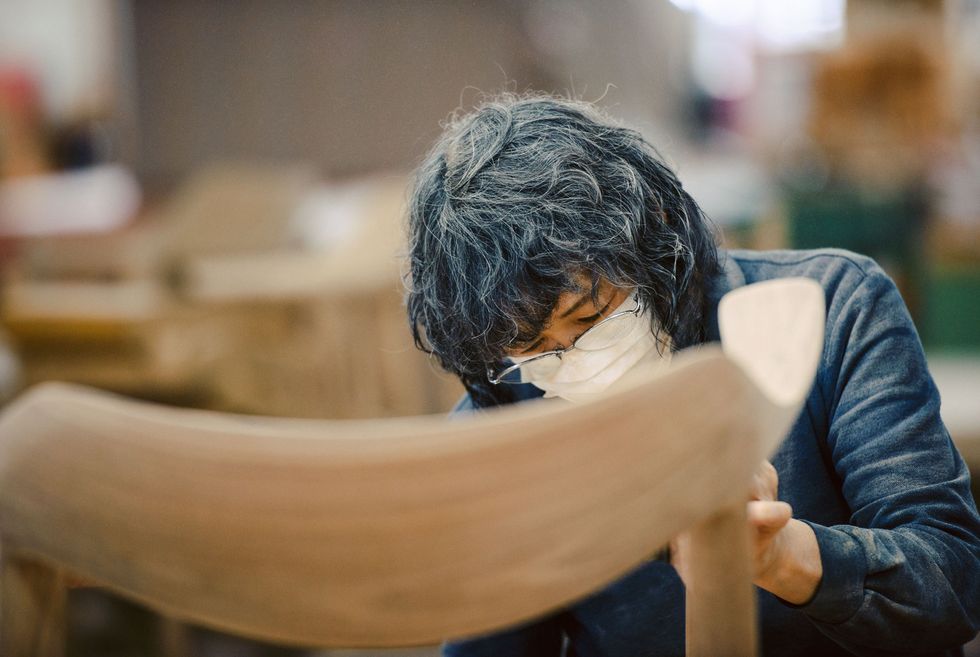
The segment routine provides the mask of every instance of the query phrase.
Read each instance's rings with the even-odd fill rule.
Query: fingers
[[[776,499],[778,492],[778,474],[774,466],[768,461],[763,461],[753,475],[752,485],[750,491],[750,499],[754,500],[771,501]]]
[[[792,509],[789,504],[779,501],[750,501],[747,507],[747,515],[750,526],[754,527],[763,534],[775,533],[787,524],[792,517]]]

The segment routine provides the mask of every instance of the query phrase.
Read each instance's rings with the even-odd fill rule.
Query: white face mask
[[[594,351],[571,349],[562,356],[560,367],[547,375],[540,375],[534,371],[534,364],[529,364],[523,378],[545,392],[544,398],[560,397],[573,402],[585,402],[611,390],[613,384],[623,380],[624,375],[641,363],[666,365],[671,360],[669,345],[665,346],[663,356],[657,350],[657,341],[651,329],[651,319],[648,309],[643,312],[617,320],[631,323],[620,340],[605,349]],[[634,308],[636,303],[632,296],[613,312],[617,312]],[[515,363],[528,360],[529,356],[510,358]]]

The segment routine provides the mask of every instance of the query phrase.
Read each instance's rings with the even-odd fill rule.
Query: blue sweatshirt
[[[861,655],[957,655],[980,628],[980,517],[971,495],[969,474],[940,417],[940,400],[910,316],[893,282],[871,259],[840,250],[723,253],[723,273],[713,282],[706,328],[709,341],[719,341],[716,308],[722,295],[740,286],[771,279],[802,276],[817,280],[825,291],[827,317],[824,349],[814,385],[793,428],[771,460],[779,474],[779,498],[791,504],[795,517],[812,525],[819,545],[824,575],[812,600],[801,606],[792,605],[757,588],[762,652],[767,657]],[[522,627],[444,646],[445,657],[632,657],[681,655],[684,651],[684,587],[673,568],[666,561],[654,560],[571,607]],[[519,392],[522,399],[540,396],[541,391],[528,385]],[[473,403],[465,397],[455,411],[474,410]]]

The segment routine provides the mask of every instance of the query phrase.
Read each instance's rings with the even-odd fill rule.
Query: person
[[[752,252],[720,249],[704,215],[654,149],[635,131],[618,124],[587,103],[555,97],[506,95],[489,100],[471,113],[453,118],[418,170],[408,210],[407,310],[416,344],[462,381],[466,391],[457,414],[544,396],[573,399],[595,392],[641,362],[661,362],[676,351],[719,340],[717,305],[724,293],[745,285],[784,277],[808,277],[823,286],[827,312],[824,345],[818,372],[799,418],[761,476],[748,515],[753,536],[762,652],[766,655],[956,655],[980,627],[980,523],[967,469],[940,418],[940,401],[910,316],[894,284],[873,260],[842,250]],[[683,654],[684,588],[668,556],[662,554],[606,588],[547,617],[495,633],[446,643],[446,656],[628,657]]]

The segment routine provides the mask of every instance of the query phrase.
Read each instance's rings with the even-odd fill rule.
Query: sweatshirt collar
[[[708,296],[708,301],[705,319],[706,325],[706,341],[711,342],[719,342],[721,338],[718,322],[718,305],[722,297],[729,292],[746,284],[744,273],[730,253],[726,251],[720,250],[719,255],[721,270],[716,276],[709,287]]]

